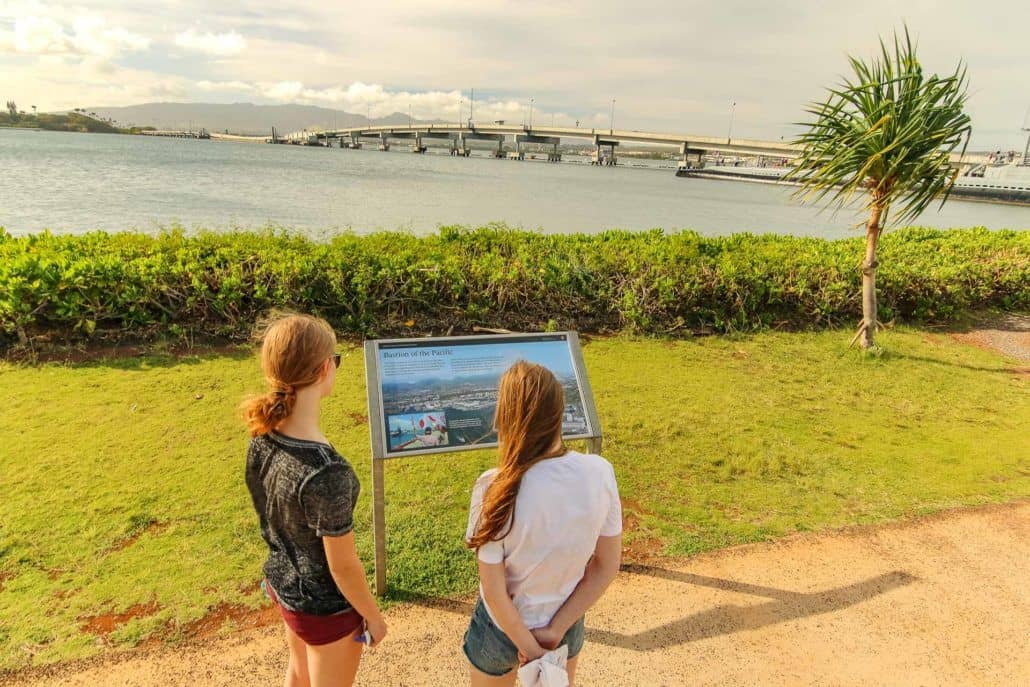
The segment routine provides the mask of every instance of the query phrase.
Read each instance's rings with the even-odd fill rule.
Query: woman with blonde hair
[[[563,389],[552,373],[542,366],[519,361],[503,375],[500,383],[495,422],[499,444],[498,467],[483,474],[473,488],[466,543],[477,552],[481,592],[462,647],[471,665],[472,686],[514,685],[516,667],[560,646],[567,646],[569,684],[574,680],[578,655],[584,641],[584,613],[599,599],[617,573],[621,558],[621,506],[613,467],[601,457],[568,450],[562,441],[562,418],[565,406]]]
[[[245,402],[242,409],[252,438],[247,452],[246,480],[269,553],[263,568],[265,589],[283,617],[289,653],[285,687],[353,685],[364,641],[375,647],[386,635],[386,625],[367,584],[363,565],[356,552],[353,530],[353,510],[359,491],[359,482],[350,464],[336,452],[319,427],[320,401],[331,393],[340,361],[334,332],[326,321],[306,315],[288,315],[272,320],[264,332],[260,361],[270,390]]]

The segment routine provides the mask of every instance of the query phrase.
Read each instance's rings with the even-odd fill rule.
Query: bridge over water
[[[527,144],[550,146],[548,161],[560,162],[559,144],[564,140],[584,141],[593,146],[592,164],[612,165],[617,163],[617,147],[621,144],[633,143],[672,146],[679,150],[679,169],[688,169],[700,166],[704,155],[714,153],[745,157],[765,157],[773,159],[793,159],[801,154],[801,147],[791,143],[759,140],[626,130],[496,124],[425,124],[373,126],[301,131],[267,137],[213,136],[236,140],[260,140],[264,142],[361,148],[373,138],[380,150],[388,151],[393,143],[409,144],[411,152],[424,153],[430,145],[448,147],[452,155],[469,156],[473,143],[486,144],[496,157],[524,159]],[[961,168],[983,163],[983,155],[951,155],[952,163]]]
[[[497,157],[524,158],[527,143],[551,147],[548,160],[559,161],[561,156],[557,146],[564,140],[585,141],[594,146],[593,161],[599,164],[614,164],[617,160],[616,150],[620,144],[637,143],[666,145],[678,148],[682,165],[698,165],[703,154],[716,152],[744,156],[794,157],[800,152],[797,147],[788,143],[741,139],[731,139],[625,130],[492,124],[486,125],[421,124],[404,126],[375,126],[295,132],[276,138],[275,142],[318,145],[331,145],[335,141],[342,147],[362,147],[362,139],[377,139],[379,149],[388,151],[393,141],[410,143],[412,152],[424,152],[429,145],[449,146],[453,155],[468,156],[474,142],[487,143]],[[505,143],[512,149],[505,155]]]

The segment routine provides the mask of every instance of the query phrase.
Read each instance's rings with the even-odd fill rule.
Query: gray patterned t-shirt
[[[353,509],[361,486],[350,464],[328,444],[292,438],[275,432],[253,438],[247,452],[246,481],[259,521],[262,535],[269,548],[269,555],[263,567],[264,575],[282,604],[290,610],[317,615],[330,615],[351,609],[351,605],[339,591],[330,572],[321,537],[343,535],[353,530]]]

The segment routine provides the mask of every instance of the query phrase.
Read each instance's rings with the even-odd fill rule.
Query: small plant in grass
[[[936,197],[945,202],[959,170],[951,165],[950,154],[960,146],[964,155],[971,128],[970,118],[963,110],[967,95],[967,72],[961,61],[950,76],[925,75],[906,26],[903,39],[896,34],[892,51],[881,39],[881,56],[870,61],[849,57],[854,75],[829,91],[828,99],[811,105],[806,111],[817,118],[804,124],[808,129],[796,140],[805,150],[787,176],[802,183],[796,195],[804,200],[830,198],[830,203],[840,208],[849,204],[856,194],[866,194],[868,214],[865,256],[861,265],[863,317],[857,335],[864,350],[874,346],[874,332],[878,328],[876,290],[877,251],[880,234],[888,224],[889,211],[894,204],[902,206],[892,219],[898,223],[916,218]]]

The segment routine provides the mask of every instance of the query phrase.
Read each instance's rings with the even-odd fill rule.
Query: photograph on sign
[[[565,411],[563,417],[563,435],[570,438],[591,436],[591,427],[576,363],[568,334],[542,334],[511,337],[457,337],[438,339],[418,339],[375,342],[382,426],[385,434],[383,454],[390,455],[495,446],[497,439],[493,426],[499,381],[504,372],[520,359],[549,368],[561,384],[565,394]]]

